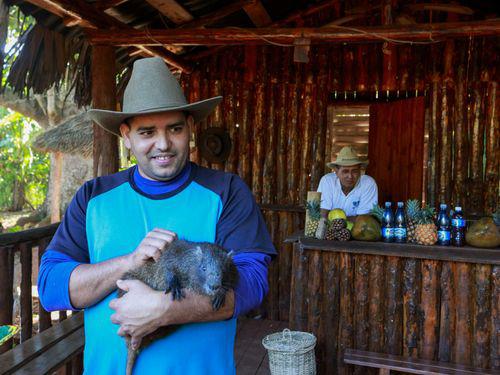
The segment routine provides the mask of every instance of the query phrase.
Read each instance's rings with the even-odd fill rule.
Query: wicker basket
[[[285,330],[284,331],[272,334],[265,337],[262,341],[263,345],[268,351],[270,371],[272,375],[316,375],[316,366],[314,350],[316,343],[316,337],[312,334],[305,332]]]

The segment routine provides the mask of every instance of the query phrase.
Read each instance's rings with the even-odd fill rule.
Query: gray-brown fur
[[[172,300],[181,300],[184,296],[182,289],[189,289],[197,294],[211,297],[213,310],[217,310],[224,305],[226,293],[229,289],[234,289],[238,280],[238,272],[232,260],[231,254],[217,244],[174,240],[162,254],[157,262],[151,261],[136,269],[126,273],[122,279],[137,279],[148,285],[153,289],[172,293]],[[143,338],[139,349],[133,350],[130,346],[130,339],[126,340],[128,349],[126,374],[131,375],[137,354],[143,348],[158,338],[164,337],[177,328],[174,326],[163,327]],[[126,292],[118,288],[118,297],[123,296]]]

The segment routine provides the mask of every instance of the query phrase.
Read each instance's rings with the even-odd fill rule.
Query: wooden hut
[[[195,151],[191,158],[202,165],[238,173],[251,188],[263,212],[279,254],[270,269],[270,291],[264,308],[271,321],[289,322],[292,328],[313,331],[318,337],[317,357],[320,374],[363,372],[367,361],[387,369],[402,356],[408,366],[443,365],[481,368],[483,372],[500,370],[500,255],[493,250],[423,248],[416,245],[386,246],[356,243],[341,245],[289,236],[303,228],[306,191],[315,190],[342,141],[354,144],[371,159],[368,173],[377,179],[381,201],[420,198],[435,207],[440,201],[462,206],[471,217],[494,213],[499,206],[500,141],[499,104],[500,9],[497,3],[485,0],[448,2],[387,0],[274,1],[242,0],[235,1],[127,0],[83,1],[51,0],[9,0],[36,18],[38,27],[62,34],[72,52],[78,51],[78,100],[102,109],[117,109],[130,64],[140,56],[161,56],[178,74],[190,102],[218,94],[225,98],[214,114],[195,128],[194,140],[208,127],[222,127],[229,133],[233,147],[226,163],[210,163]],[[93,151],[95,176],[118,170],[117,139],[94,125]],[[12,253],[19,250],[29,266],[30,248],[41,238],[50,237],[54,229],[15,239],[0,236],[0,270],[10,270]],[[48,65],[55,51],[41,49],[36,56],[26,53],[26,59]],[[346,349],[383,353],[382,359],[356,353],[346,359]],[[23,87],[42,87],[42,83],[15,75]],[[0,305],[9,307],[9,288],[0,291]],[[0,310],[0,323],[9,323],[9,310]],[[11,275],[2,271],[2,285],[9,285]],[[82,327],[73,321],[68,337]],[[29,325],[30,308],[24,308],[24,322]]]

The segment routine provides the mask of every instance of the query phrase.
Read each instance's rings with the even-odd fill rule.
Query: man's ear
[[[125,123],[121,123],[119,130],[123,138],[124,144],[127,149],[131,149],[130,138],[129,140],[130,127],[129,125]]]
[[[188,114],[186,120],[186,122],[190,129],[193,129],[194,123],[194,117],[190,114]]]

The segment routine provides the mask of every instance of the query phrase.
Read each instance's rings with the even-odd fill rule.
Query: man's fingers
[[[169,235],[174,239],[177,239],[177,234],[175,232],[168,230],[167,230],[160,228],[155,228],[154,230],[153,228],[153,232],[161,233]]]
[[[130,335],[128,328],[128,326],[122,326],[118,329],[117,334],[120,336],[124,337],[128,335]]]
[[[128,292],[130,287],[130,283],[129,280],[124,280],[119,279],[116,283],[117,287],[124,291]],[[115,300],[111,301],[112,302]],[[111,304],[110,305],[111,307]]]
[[[110,318],[112,323],[116,324],[120,324],[121,322],[121,320],[118,314],[114,313],[116,314],[112,314]]]

